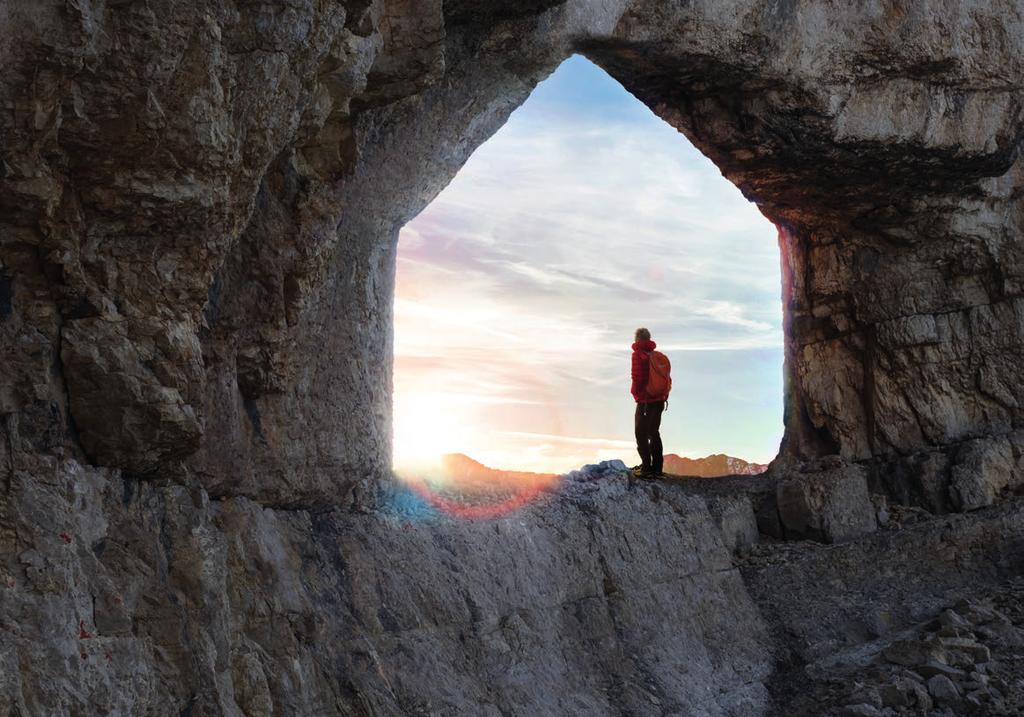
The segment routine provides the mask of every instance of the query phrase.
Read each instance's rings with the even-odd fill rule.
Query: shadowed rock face
[[[3,264],[11,314],[2,327],[10,367],[1,394],[5,411],[20,418],[23,432],[47,434],[92,462],[142,475],[197,476],[214,495],[242,494],[282,506],[327,504],[381,480],[389,465],[391,302],[396,231],[428,202],[539,80],[571,52],[584,52],[698,145],[781,229],[787,350],[786,436],[781,456],[787,464],[834,455],[868,464],[887,490],[922,500],[920,465],[938,466],[945,482],[963,441],[1007,435],[1019,460],[1024,378],[1020,373],[1024,250],[1021,246],[1021,16],[1014,4],[826,8],[826,4],[616,3],[504,3],[363,2],[305,2],[238,8],[231,3],[96,4],[74,11],[59,5],[6,3],[10,41],[4,44]]]
[[[572,52],[584,52],[703,150],[780,229],[786,338],[786,436],[775,468],[784,510],[767,506],[782,531],[839,540],[868,529],[867,492],[937,511],[985,509],[1024,482],[1024,161],[1021,157],[1024,20],[1017,2],[692,2],[540,0],[517,4],[434,0],[78,2],[0,0],[0,400],[3,533],[4,623],[19,626],[1,646],[6,693],[31,713],[81,713],[106,688],[125,714],[165,703],[213,714],[286,712],[295,694],[318,700],[295,707],[311,714],[417,706],[396,695],[372,697],[336,675],[387,672],[379,643],[321,653],[316,621],[336,619],[321,605],[353,604],[364,589],[387,603],[380,583],[331,583],[310,552],[363,527],[345,518],[322,520],[308,513],[373,506],[390,464],[391,306],[396,236],[546,74]],[[388,555],[399,564],[444,566],[444,551],[464,551],[476,538],[436,526]],[[484,676],[445,652],[452,693],[483,695]],[[320,604],[304,614],[273,566],[283,560]],[[79,645],[81,629],[132,651],[124,663]],[[640,534],[652,504],[637,504],[636,523],[597,498],[593,510]],[[646,614],[616,618],[625,645],[643,642]],[[320,664],[308,683],[281,666],[299,654]],[[249,543],[231,507],[269,521]],[[725,693],[760,677],[759,667],[721,678]],[[532,580],[549,580],[542,555],[524,551]],[[578,686],[580,714],[597,704],[590,683]],[[244,587],[249,572],[269,580],[260,599]],[[117,694],[111,684],[142,674],[137,692]],[[749,602],[741,585],[722,588],[717,598]],[[286,628],[295,640],[283,653],[271,649]],[[375,640],[391,630],[356,621]],[[351,549],[381,558],[373,541]],[[674,667],[645,665],[666,681]],[[692,639],[718,645],[730,637],[718,634]],[[482,696],[465,709],[486,714]],[[416,563],[422,549],[441,562]],[[226,594],[215,575],[237,586]],[[706,711],[729,713],[725,700]]]

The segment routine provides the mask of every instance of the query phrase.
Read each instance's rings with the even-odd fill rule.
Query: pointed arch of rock
[[[141,475],[194,475],[215,495],[243,494],[279,506],[360,502],[389,471],[391,300],[396,231],[437,194],[477,146],[497,129],[539,81],[573,51],[585,54],[692,141],[778,226],[785,267],[786,433],[777,468],[814,473],[836,462],[859,465],[874,488],[938,510],[973,505],[969,491],[997,492],[1007,485],[950,487],[955,466],[965,460],[1020,460],[1022,419],[1021,332],[1021,59],[1014,49],[1021,19],[994,1],[980,9],[957,6],[942,29],[926,11],[885,2],[837,8],[828,3],[590,3],[541,0],[528,3],[357,2],[327,9],[299,4],[275,18],[182,13],[176,5],[149,15],[125,5],[86,25],[88,70],[51,58],[41,76],[10,79],[38,109],[11,128],[8,183],[23,200],[8,219],[22,238],[4,262],[27,271],[13,286],[15,308],[35,285],[50,293],[61,323],[52,329],[57,378],[40,374],[44,362],[19,364],[9,383],[36,386],[52,417],[26,413],[26,427],[74,424],[67,438],[95,462]],[[124,59],[151,70],[146,93],[122,108],[111,37],[145,27],[182,29],[149,46],[135,44]],[[18,411],[32,402],[15,391],[8,402]],[[27,21],[18,30],[29,43],[37,25]],[[153,53],[179,59],[175,64],[153,64]],[[79,97],[72,113],[58,98]]]
[[[388,475],[391,296],[396,231],[439,191],[468,156],[566,55],[582,51],[689,137],[779,226],[786,266],[787,433],[773,518],[791,533],[838,540],[874,526],[867,486],[935,510],[980,508],[1020,486],[1024,391],[1024,162],[1021,158],[1024,18],[1011,0],[963,2],[788,0],[375,0],[259,2],[168,0],[160,2],[0,2],[5,38],[0,51],[0,446],[4,704],[19,713],[497,713],[646,713],[769,714],[772,687],[804,685],[805,665],[878,639],[896,639],[977,586],[1020,574],[1020,503],[920,525],[824,551],[776,551],[781,560],[736,569],[717,518],[750,528],[751,495],[713,511],[699,496],[608,481],[504,522],[425,525],[354,511]]]
[[[786,350],[785,436],[779,466],[815,473],[822,459],[863,465],[874,488],[942,511],[950,507],[948,472],[963,441],[1009,436],[1019,425],[1020,377],[1008,353],[1019,345],[1019,215],[1012,212],[1021,120],[1020,102],[999,78],[982,84],[967,69],[981,57],[935,57],[934,45],[900,43],[921,21],[892,11],[865,20],[854,9],[833,20],[812,37],[799,16],[778,8],[740,19],[704,4],[655,11],[640,3],[620,17],[578,14],[569,5],[552,10],[541,21],[505,19],[485,31],[450,28],[433,74],[419,72],[432,45],[405,66],[378,60],[348,119],[354,156],[338,183],[317,184],[319,206],[330,207],[338,233],[322,286],[301,295],[304,323],[290,338],[319,345],[324,330],[331,335],[328,366],[293,368],[296,376],[312,372],[311,390],[333,393],[354,409],[343,423],[304,396],[287,413],[342,436],[329,463],[309,466],[332,486],[340,469],[355,479],[364,465],[384,474],[388,461],[388,362],[374,358],[389,350],[391,271],[396,231],[442,189],[477,145],[497,129],[539,81],[573,51],[589,57],[695,144],[778,226],[783,255]],[[257,391],[252,399],[263,415],[293,398]],[[302,149],[278,157],[282,177],[295,171]],[[260,350],[260,377],[275,375],[265,349]],[[267,219],[256,213],[245,235],[258,235]],[[313,228],[293,211],[300,237]],[[307,344],[298,356],[326,356]],[[980,213],[1002,217],[994,223],[977,221]],[[273,168],[263,183],[266,193],[277,175]],[[1016,338],[1003,342],[991,338],[999,333]]]

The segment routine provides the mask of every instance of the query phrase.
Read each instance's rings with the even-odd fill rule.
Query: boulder
[[[945,609],[940,615],[939,619],[940,623],[943,627],[950,628],[957,630],[970,630],[970,623],[966,620],[958,613],[950,609]]]
[[[976,641],[976,640],[964,637],[939,637],[939,643],[946,649],[964,653],[968,656],[972,664],[977,663],[987,663],[990,659],[990,651],[987,646]]]
[[[912,680],[909,683],[915,699],[915,703],[921,712],[926,713],[932,709],[933,701],[925,685]]]
[[[915,699],[913,687],[909,682],[898,682],[882,686],[879,691],[883,706],[888,707],[900,707],[912,705]]]
[[[1015,488],[1024,482],[1024,471],[1016,464],[1012,444],[1008,438],[976,439],[967,443],[958,451],[951,473],[949,492],[952,505],[960,511],[968,511],[992,505],[1005,490]]]
[[[750,497],[744,495],[712,497],[708,501],[708,508],[722,533],[724,544],[731,550],[735,550],[740,547],[757,543],[759,539],[759,533],[757,520]]]
[[[888,646],[883,652],[883,656],[888,662],[907,667],[913,667],[925,664],[936,657],[939,653],[937,646],[932,642],[921,640],[900,640]]]
[[[866,469],[852,464],[841,464],[835,467],[813,472],[802,472],[780,481],[776,493],[779,516],[786,538],[811,539],[829,543],[843,542],[874,531],[877,526],[875,509],[868,490]]]
[[[935,676],[939,675],[951,678],[962,679],[966,673],[962,670],[938,660],[930,659],[928,661],[914,668],[917,673],[924,677],[929,679]]]
[[[927,685],[929,693],[934,699],[941,703],[953,703],[959,701],[960,697],[960,691],[952,681],[944,675],[935,675],[928,680]]]

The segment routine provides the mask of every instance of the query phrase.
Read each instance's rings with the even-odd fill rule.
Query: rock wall
[[[587,43],[590,54],[668,121],[682,130],[779,226],[784,276],[787,381],[785,457],[800,461],[836,454],[847,460],[871,462],[876,481],[905,498],[922,498],[921,480],[936,480],[936,464],[956,464],[960,444],[994,435],[1007,437],[1020,461],[1021,438],[1009,434],[1021,426],[1022,375],[1014,357],[1022,351],[1024,253],[1021,195],[1022,67],[1019,55],[1002,52],[1022,43],[1021,8],[1002,3],[921,5],[878,3],[841,6],[799,3],[752,4],[741,14],[734,3],[657,13],[655,23],[643,5],[626,15],[615,40]]]
[[[517,556],[485,526],[453,524],[406,530],[374,512],[387,492],[390,457],[391,304],[396,237],[541,79],[572,52],[584,52],[699,146],[780,229],[786,340],[786,436],[774,470],[780,491],[760,506],[762,530],[839,541],[873,529],[869,492],[939,512],[980,510],[1018,490],[1024,479],[1024,308],[1023,11],[1013,0],[923,2],[544,0],[516,3],[427,0],[120,1],[0,0],[0,421],[4,661],[10,710],[60,715],[91,711],[230,714],[416,711],[415,693],[457,709],[531,710],[511,683],[484,698],[497,669],[446,647],[437,686],[421,678],[429,647],[458,637],[397,628],[409,614],[442,615],[454,597],[415,593],[413,565],[430,542],[433,568],[480,605],[484,622],[527,609],[512,596],[533,590],[546,607],[516,644],[527,684],[545,673],[534,661],[565,652],[565,665],[601,674],[545,704],[561,711],[626,711],[640,695],[620,685],[648,681],[655,700],[692,698],[710,714],[735,712],[733,698],[764,706],[758,688],[769,658],[734,647],[727,627],[703,635],[646,580],[645,565],[664,565],[664,580],[694,579],[678,603],[718,624],[702,593],[734,603],[753,635],[760,619],[706,529],[702,504],[691,503],[651,536],[646,532],[665,506],[596,495],[586,510],[560,502],[527,518]],[[595,664],[579,625],[556,618],[566,603],[596,625],[618,650],[647,643],[652,615],[665,615],[682,642],[659,646],[674,657],[703,645],[715,670]],[[578,590],[541,566],[557,566],[587,586],[623,543],[655,539],[617,590],[639,590],[650,610],[622,613],[597,589]],[[385,605],[391,580],[406,580],[407,605],[396,619],[357,614],[363,590]],[[696,534],[702,544],[696,569],[669,560]],[[615,536],[592,534],[577,509],[617,525]],[[401,663],[421,682],[395,686],[392,667]],[[487,560],[513,562],[484,585]],[[589,557],[570,569],[568,547]],[[724,697],[700,696],[709,678]],[[438,558],[449,549],[473,568]],[[544,547],[539,534],[567,542]]]
[[[5,3],[3,207],[2,282],[5,309],[3,407],[43,449],[64,447],[90,463],[152,476],[196,475],[216,495],[247,495],[270,505],[313,505],[356,500],[388,473],[391,306],[396,232],[434,196],[540,79],[571,52],[584,52],[698,145],[780,227],[787,341],[786,436],[781,454],[788,465],[832,455],[868,463],[886,490],[922,501],[945,489],[964,442],[1001,435],[1019,460],[1023,376],[1018,362],[1024,318],[1020,143],[1024,118],[1021,96],[1023,19],[1012,1],[930,5],[795,3],[536,2],[509,10],[503,3],[297,2],[258,5],[178,1],[153,8],[141,3]]]
[[[127,478],[67,461],[51,465],[45,477],[16,471],[8,487],[5,541],[0,603],[2,617],[0,715],[116,715],[624,714],[668,713],[746,716],[767,710],[766,680],[771,671],[766,628],[701,498],[688,496],[653,503],[649,493],[612,480],[572,485],[519,513],[492,521],[452,520],[405,509],[401,494],[375,514],[268,509],[244,497],[212,501],[201,488]]]

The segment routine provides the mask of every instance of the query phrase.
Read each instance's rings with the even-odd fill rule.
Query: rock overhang
[[[175,23],[197,42],[163,47],[187,64],[151,71],[145,104],[120,110],[134,121],[126,148],[170,134],[182,149],[206,146],[195,128],[210,125],[237,150],[130,155],[121,174],[112,160],[84,165],[83,156],[110,142],[100,118],[119,79],[109,46],[99,41],[83,49],[97,71],[57,63],[46,73],[47,91],[33,93],[38,103],[64,86],[81,99],[56,133],[37,123],[12,125],[13,146],[36,135],[77,160],[61,170],[38,153],[19,157],[49,176],[37,217],[75,216],[76,221],[49,222],[43,236],[25,233],[28,246],[52,246],[43,276],[63,321],[60,355],[68,396],[53,401],[78,424],[85,452],[102,463],[142,474],[181,475],[184,465],[220,494],[238,492],[286,504],[387,475],[390,368],[370,365],[372,356],[389,353],[391,284],[396,231],[438,192],[472,152],[564,57],[582,51],[699,147],[780,228],[787,351],[787,432],[782,458],[815,459],[833,453],[854,461],[888,460],[1018,426],[1016,380],[1009,362],[967,358],[1002,398],[970,390],[963,352],[942,341],[931,347],[927,367],[887,340],[892,322],[968,320],[989,306],[996,315],[992,330],[1020,338],[1012,307],[1020,294],[1020,215],[1015,213],[1022,111],[1013,24],[979,25],[978,12],[1001,13],[997,2],[975,12],[956,7],[939,34],[927,14],[882,9],[752,4],[742,10],[706,1],[670,8],[656,3],[541,2],[517,8],[436,4],[366,3],[324,11],[303,4],[273,16],[168,13],[144,21]],[[954,379],[942,396],[902,384],[933,368],[945,360]],[[121,8],[102,16],[110,33],[130,33],[136,10]],[[942,410],[952,411],[952,431],[932,428]],[[300,448],[282,444],[303,432],[319,437]],[[191,108],[159,121],[144,118],[184,106]],[[90,344],[109,361],[88,360]],[[70,201],[66,190],[79,186],[81,201]],[[14,174],[7,189],[29,186]],[[230,455],[239,476],[217,454]]]
[[[12,486],[3,502],[5,574],[16,582],[26,633],[2,648],[2,661],[39,643],[30,616],[64,614],[75,635],[96,597],[103,638],[135,655],[160,695],[177,704],[224,695],[227,663],[238,704],[310,707],[287,688],[319,674],[275,652],[268,634],[298,653],[318,641],[323,617],[283,599],[279,572],[327,603],[343,595],[373,639],[385,597],[370,590],[380,544],[400,538],[347,509],[368,507],[389,470],[390,328],[395,237],[545,75],[571,52],[584,52],[694,142],[781,228],[786,322],[786,440],[772,480],[788,481],[779,493],[757,494],[762,527],[838,540],[870,522],[864,497],[879,493],[938,512],[962,510],[948,525],[973,525],[1021,487],[1024,417],[1024,232],[1021,94],[1024,23],[1013,2],[930,4],[567,2],[532,2],[510,16],[505,5],[408,2],[290,3],[284,8],[181,3],[7,6],[12,21],[0,81],[12,109],[1,118],[0,233],[1,462]],[[58,708],[85,681],[96,696],[110,678],[137,674],[98,646],[67,639],[59,649],[87,654],[35,698]],[[329,658],[365,680],[359,689],[390,705],[365,649],[349,646]],[[553,613],[507,619],[510,645],[559,624]],[[172,657],[164,663],[121,634],[128,614]],[[1012,539],[1009,518],[970,539],[972,547]],[[487,672],[458,674],[454,659],[444,673],[471,695]],[[603,597],[572,606],[595,627],[609,627],[585,606],[606,604]],[[757,655],[742,658],[741,684],[767,665]],[[750,517],[730,502],[714,517],[731,523]],[[855,541],[835,549],[866,564]],[[347,540],[349,547],[313,558],[317,549]],[[736,585],[722,590],[723,599],[748,600]],[[714,543],[714,532],[691,522],[688,529]],[[630,532],[629,515],[601,503]],[[258,592],[275,619],[251,607]],[[666,510],[635,500],[636,514]],[[234,613],[248,626],[224,630]],[[401,644],[383,653],[400,664]],[[414,561],[417,546],[398,551]]]

